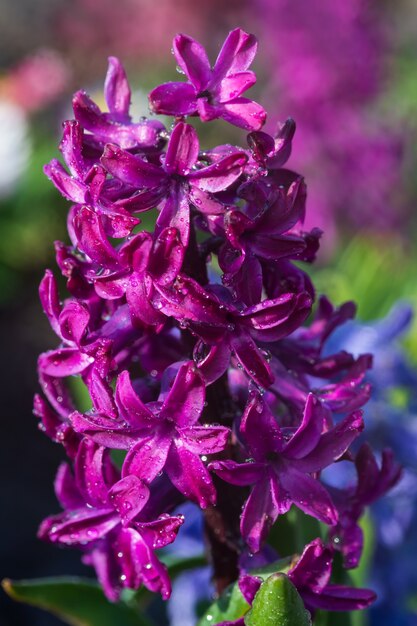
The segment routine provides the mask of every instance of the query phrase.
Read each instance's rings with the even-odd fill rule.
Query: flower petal
[[[284,472],[280,473],[279,478],[280,482],[291,498],[295,505],[307,514],[312,516],[328,525],[333,525],[337,523],[338,519],[338,513],[327,491],[318,480],[315,479],[292,468]]]
[[[196,92],[194,86],[188,83],[174,82],[168,82],[155,87],[149,94],[149,105],[151,110],[158,114],[177,116],[186,116],[196,114],[197,106]]]
[[[166,472],[171,481],[178,490],[186,497],[198,503],[201,508],[205,509],[210,505],[214,505],[216,500],[216,492],[210,474],[198,456],[181,446],[172,446],[169,453],[166,468]]]
[[[256,54],[257,48],[257,40],[255,36],[247,33],[239,28],[237,28],[229,33],[220,51],[213,69],[213,79],[217,81],[230,74],[245,71],[251,64]]]
[[[110,501],[119,513],[124,526],[129,525],[144,507],[149,498],[149,490],[145,484],[134,475],[130,475],[123,478],[113,485],[109,492]]]
[[[211,70],[209,61],[205,50],[201,44],[187,35],[179,34],[173,39],[173,51],[178,64],[197,91],[204,90],[211,77]]]
[[[211,426],[207,424],[202,426],[194,426],[190,428],[184,428],[179,431],[182,444],[189,450],[195,454],[202,455],[209,454],[213,454],[221,451],[225,448],[230,432],[228,428],[220,426]]]
[[[186,176],[197,162],[199,151],[199,142],[196,130],[191,126],[183,122],[179,122],[175,126],[171,133],[165,156],[164,167],[169,174],[176,174],[182,176]]]
[[[109,64],[104,87],[104,96],[110,113],[117,115],[122,120],[129,120],[129,111],[131,96],[131,91],[124,68],[120,61],[115,57],[110,56],[108,60]]]
[[[205,385],[193,362],[189,362],[183,364],[179,369],[168,395],[164,401],[160,411],[160,418],[169,420],[175,423],[179,428],[183,428],[191,426],[197,422],[203,409],[205,398]]]

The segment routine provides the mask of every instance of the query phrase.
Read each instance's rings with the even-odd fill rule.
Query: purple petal
[[[214,193],[225,190],[239,178],[247,161],[247,156],[243,153],[236,152],[221,159],[217,162],[201,169],[191,172],[188,177],[192,184],[196,186],[200,189],[207,192]]]
[[[174,541],[176,537],[180,527],[184,522],[184,516],[171,516],[167,514],[162,514],[158,519],[148,522],[142,522],[136,523],[137,528],[138,528],[148,544],[152,546],[155,549],[163,548]]]
[[[178,64],[197,91],[201,91],[205,89],[211,77],[211,70],[208,58],[204,48],[195,40],[187,35],[179,34],[173,39],[173,49],[176,60]]]
[[[105,147],[101,161],[105,169],[116,178],[121,181],[134,187],[143,188],[148,188],[159,187],[165,183],[167,176],[162,169],[152,164],[147,162],[138,156],[132,155],[131,153],[121,149],[116,145],[109,143]]]
[[[76,432],[88,437],[101,446],[112,449],[129,449],[137,440],[141,433],[136,428],[127,428],[125,424],[108,417],[101,415],[84,415],[75,411],[69,418],[73,427]]]
[[[239,588],[246,601],[251,605],[257,592],[262,584],[262,579],[258,577],[249,575],[241,575],[238,581]],[[243,626],[244,626],[244,622],[242,621]]]
[[[190,428],[184,428],[179,431],[182,444],[189,450],[195,454],[201,455],[208,454],[213,454],[221,451],[225,448],[230,433],[230,429],[220,426],[215,426],[205,425],[203,426],[194,426]]]
[[[246,98],[240,97],[221,105],[221,117],[231,124],[249,131],[260,130],[265,123],[266,119],[266,113],[262,106],[255,102]]]
[[[135,533],[135,539],[132,550],[132,557],[136,567],[140,572],[145,586],[151,591],[155,593],[160,592],[163,599],[166,600],[169,598],[171,591],[170,581],[167,569],[156,557],[153,551],[139,533]],[[124,532],[128,532],[133,533],[132,529],[124,529]]]
[[[74,120],[68,120],[63,123],[63,136],[59,148],[70,171],[74,177],[84,179],[89,169],[88,163],[84,158],[82,151],[83,147],[83,130],[78,122]]]
[[[306,513],[329,525],[333,525],[337,523],[338,517],[337,511],[328,493],[319,481],[292,468],[279,474],[279,479],[282,485],[296,506]]]
[[[193,356],[197,367],[204,380],[206,385],[215,381],[225,373],[230,363],[230,348],[223,342],[213,346],[208,349],[203,342],[198,342],[195,347]]]
[[[134,390],[131,383],[129,372],[125,369],[117,378],[115,394],[115,400],[121,415],[132,427],[136,428],[149,429],[152,425],[155,419],[152,412],[145,406]]]
[[[108,61],[109,63],[104,88],[104,96],[110,113],[115,114],[123,121],[129,118],[129,111],[131,96],[131,92],[125,71],[119,60],[115,57],[109,57]]]
[[[256,83],[256,76],[254,72],[250,71],[240,72],[236,74],[231,74],[224,78],[216,87],[214,91],[216,98],[219,102],[224,103],[234,99],[238,97]]]
[[[252,392],[249,396],[248,402],[243,413],[240,429],[244,437],[250,451],[256,460],[262,461],[267,458],[269,454],[280,452],[282,448],[283,438],[281,430],[276,419],[265,402],[260,394],[256,392]]]
[[[279,501],[281,494],[276,490],[277,482],[272,483],[266,476],[265,479],[256,483],[251,492],[242,512],[240,527],[242,536],[245,540],[251,552],[254,553],[258,552],[266,539],[273,523],[275,522],[279,514],[288,510],[291,503],[287,500]]]
[[[197,162],[199,151],[199,143],[196,130],[191,126],[183,122],[178,122],[173,130],[167,147],[164,164],[164,169],[170,174],[176,174],[182,176],[186,176]]]
[[[196,114],[197,106],[196,92],[194,86],[187,83],[175,82],[169,82],[158,86],[149,93],[149,104],[152,111],[158,114],[177,116],[186,116]]]
[[[329,585],[319,594],[317,594],[302,590],[302,596],[305,602],[313,608],[322,609],[329,611],[349,611],[366,608],[372,604],[376,599],[376,595],[372,590],[348,587],[337,585]]]
[[[256,54],[257,48],[257,41],[255,36],[247,33],[239,28],[237,28],[230,32],[225,41],[217,58],[213,71],[213,78],[217,81],[230,74],[245,71],[251,64]]]
[[[165,228],[159,234],[154,243],[148,270],[151,275],[157,280],[159,284],[166,285],[170,285],[177,276],[181,269],[185,251],[184,246],[182,245],[179,231],[175,228]],[[187,210],[187,218],[188,216],[188,208]]]
[[[165,228],[174,228],[179,232],[182,245],[187,246],[189,238],[190,222],[190,210],[188,196],[184,185],[179,182],[175,181],[171,186],[165,198],[159,205],[160,213],[156,223],[155,233],[159,236]]]
[[[59,467],[54,483],[55,493],[59,502],[64,509],[74,509],[81,508],[84,504],[84,502],[77,487],[75,480],[67,463],[62,463]]]
[[[169,450],[172,442],[170,432],[165,432],[160,427],[153,436],[148,436],[143,438],[130,449],[123,464],[122,474],[124,477],[133,474],[145,482],[150,483],[163,470],[166,463]]]
[[[65,198],[73,202],[80,204],[86,203],[88,201],[86,185],[69,175],[57,159],[53,159],[50,163],[44,166],[44,171],[46,175]]]
[[[77,301],[69,301],[64,307],[59,317],[59,324],[61,329],[62,337],[67,340],[73,342],[77,345],[81,343],[87,330],[90,319],[90,314],[86,306]]]
[[[86,503],[94,507],[101,507],[109,505],[108,489],[104,478],[105,464],[105,452],[104,448],[89,440],[83,439],[79,447],[77,456],[75,460],[75,477],[77,485]]]
[[[239,486],[245,486],[254,484],[261,480],[265,471],[265,464],[253,462],[240,464],[233,461],[214,461],[209,464],[209,470],[214,472],[225,481],[231,484]]]
[[[216,500],[216,492],[210,474],[198,456],[181,446],[172,446],[169,453],[167,463],[165,468],[168,476],[176,488],[186,497],[198,503],[200,507],[204,509],[211,505],[214,505]]]
[[[57,283],[53,274],[50,270],[46,270],[45,274],[39,286],[39,295],[42,307],[53,329],[58,336],[62,336],[58,319],[61,311],[61,306],[59,298]]]
[[[303,458],[299,458],[293,461],[295,467],[301,471],[310,473],[318,471],[328,466],[341,457],[353,441],[358,437],[364,426],[361,412],[355,412],[345,418],[334,427],[322,435],[316,447],[308,454]]]
[[[107,508],[99,509],[93,509],[86,508],[75,510],[59,515],[48,518],[41,524],[38,533],[39,538],[67,545],[85,545],[96,540],[104,537],[120,522],[118,518],[111,509]]]
[[[302,421],[300,425],[285,447],[285,456],[298,459],[304,457],[314,449],[318,444],[325,425],[325,420],[327,413],[320,402],[314,394],[310,393],[307,398]]]
[[[110,501],[119,513],[124,526],[129,525],[144,507],[149,498],[149,490],[145,484],[135,476],[131,475],[123,478],[112,486],[109,492]]]
[[[119,263],[117,253],[106,238],[102,223],[100,217],[90,209],[86,207],[82,207],[76,214],[73,221],[74,231],[78,241],[78,247],[94,261],[108,269],[119,269]]]
[[[247,333],[240,331],[236,329],[230,337],[230,343],[231,347],[234,352],[237,359],[246,372],[257,384],[263,388],[268,388],[273,382],[274,378],[269,365],[254,341]]]
[[[41,372],[49,376],[61,378],[78,374],[82,372],[94,362],[93,358],[86,354],[81,352],[76,348],[63,348],[57,350],[51,351],[41,354],[38,360],[38,367]]]
[[[332,565],[333,555],[332,550],[325,546],[321,539],[317,538],[307,545],[304,549],[302,554],[294,567],[291,568],[288,575],[292,583],[299,589],[307,587],[316,593],[320,593],[329,582],[332,571]]]
[[[182,365],[179,370],[167,397],[164,401],[160,411],[160,419],[169,420],[173,422],[180,428],[190,427],[197,422],[203,409],[205,398],[205,385],[193,362],[189,362]]]

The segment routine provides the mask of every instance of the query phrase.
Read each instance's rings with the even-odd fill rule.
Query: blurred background
[[[358,320],[337,337],[338,345],[358,352],[372,350],[376,355],[372,380],[376,392],[368,410],[369,436],[378,450],[390,444],[406,469],[402,482],[388,498],[371,512],[372,551],[363,578],[379,590],[380,601],[360,623],[412,626],[417,624],[417,577],[415,561],[417,542],[417,336],[412,314],[417,302],[416,258],[417,180],[417,1],[405,0],[133,0],[0,0],[0,268],[1,362],[3,443],[0,457],[2,488],[0,577],[28,578],[58,574],[90,574],[79,562],[79,554],[40,544],[35,533],[42,518],[58,509],[53,492],[52,480],[62,452],[40,433],[32,413],[32,396],[37,389],[36,360],[39,353],[57,344],[38,303],[37,286],[46,267],[55,268],[52,241],[65,238],[65,222],[68,206],[42,173],[43,164],[57,155],[62,121],[71,117],[71,93],[82,86],[100,103],[108,55],[117,55],[125,64],[134,89],[133,108],[135,116],[147,115],[147,91],[162,81],[178,79],[170,50],[172,37],[178,32],[185,32],[203,43],[214,58],[228,31],[238,26],[257,35],[260,47],[254,68],[259,78],[254,93],[269,113],[267,130],[273,132],[277,122],[293,116],[298,126],[289,167],[305,175],[309,191],[307,227],[319,226],[325,232],[316,265],[311,271],[318,289],[338,303],[353,298],[358,304]],[[62,623],[38,611],[15,605],[1,592],[0,626],[52,626]],[[205,139],[208,146],[225,141],[224,128],[216,138],[216,123],[207,128]],[[244,136],[233,129],[228,140],[242,143]]]

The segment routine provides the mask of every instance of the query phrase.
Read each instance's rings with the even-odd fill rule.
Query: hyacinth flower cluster
[[[361,408],[369,399],[370,387],[363,379],[372,362],[369,354],[355,357],[345,351],[329,354],[324,351],[330,334],[356,313],[352,302],[336,308],[324,297],[316,301],[313,284],[297,262],[313,262],[322,232],[303,230],[307,189],[302,177],[286,167],[296,126],[291,119],[279,125],[274,137],[261,130],[267,115],[260,105],[242,95],[256,80],[249,68],[258,47],[255,37],[237,28],[229,34],[212,68],[201,44],[186,35],[177,35],[172,49],[185,80],[157,86],[149,95],[150,110],[174,117],[169,129],[154,117],[133,121],[129,115],[130,87],[120,61],[110,57],[104,92],[108,110],[104,113],[82,90],[73,97],[74,120],[65,122],[60,148],[65,165],[54,158],[45,168],[46,175],[71,203],[68,216],[69,245],[56,242],[56,259],[70,294],[62,300],[54,274],[48,269],[40,285],[41,303],[60,344],[39,357],[39,376],[43,394],[35,397],[35,412],[46,435],[64,446],[70,462],[60,466],[54,488],[64,511],[44,520],[38,535],[49,542],[80,549],[85,563],[92,565],[108,599],[116,602],[124,588],[137,589],[142,585],[168,599],[171,587],[167,570],[157,551],[174,542],[184,520],[181,509],[189,501],[201,508],[215,587],[219,593],[236,580],[250,605],[261,583],[245,564],[247,554],[264,555],[274,523],[294,507],[322,523],[325,533],[308,544],[300,554],[278,554],[293,559],[287,573],[309,609],[347,610],[364,608],[374,600],[374,592],[331,582],[332,563],[337,550],[348,556],[347,567],[358,564],[362,550],[359,518],[375,493],[382,495],[398,478],[400,471],[388,453],[380,469],[368,445],[355,454],[351,447],[364,428]],[[244,147],[223,145],[201,150],[193,120],[198,116],[204,123],[219,118],[249,132]],[[357,484],[344,495],[325,485],[320,474],[343,458],[357,466]],[[87,387],[92,408],[81,412],[73,392],[73,376]]]

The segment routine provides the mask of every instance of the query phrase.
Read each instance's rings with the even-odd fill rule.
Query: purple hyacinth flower
[[[108,598],[114,601],[118,599],[122,588],[136,589],[142,584],[152,591],[159,591],[166,600],[169,596],[171,588],[167,570],[156,558],[154,550],[173,542],[183,521],[181,517],[162,516],[150,521],[143,511],[150,494],[146,485],[135,476],[128,476],[121,479],[104,449],[93,442],[85,439],[81,442],[75,462],[75,480],[66,464],[60,466],[55,483],[56,494],[65,511],[44,520],[39,530],[39,538],[66,546],[77,546],[85,552],[84,561],[94,566],[98,577]]]
[[[130,101],[130,89],[124,69],[119,60],[114,57],[110,57],[108,70],[105,83],[105,97],[109,112],[104,114],[84,91],[79,91],[74,95],[73,102],[74,116],[81,126],[92,134],[95,140],[103,144],[110,142],[115,143],[124,149],[139,149],[145,151],[153,151],[161,146],[164,141],[161,134],[165,131],[163,124],[156,120],[146,120],[136,123],[132,123],[129,113]]]
[[[197,194],[196,204],[199,208],[205,201],[210,202],[210,194],[225,190],[239,178],[247,161],[247,155],[242,151],[232,151],[214,163],[204,167],[196,167],[199,155],[199,143],[197,134],[193,126],[179,121],[173,129],[162,166],[155,165],[112,144],[107,145],[101,160],[106,170],[119,180],[136,188],[152,190],[160,195],[159,207],[161,212],[157,221],[156,233],[166,227],[174,227],[179,230],[183,244],[187,245],[189,233],[189,204],[194,200],[193,192]]]
[[[286,513],[292,504],[330,526],[336,525],[338,518],[337,510],[328,492],[314,475],[321,470],[340,458],[363,428],[363,421],[360,413],[352,413],[332,428],[326,430],[328,412],[312,393],[308,396],[301,424],[289,436],[278,424],[266,403],[258,392],[252,392],[241,422],[241,431],[245,439],[247,450],[253,461],[240,464],[233,461],[215,461],[208,467],[226,481],[239,486],[253,485],[241,516],[241,533],[253,553],[259,551],[272,525],[280,514]]]
[[[332,569],[333,553],[332,549],[324,545],[321,539],[316,539],[309,544],[305,548],[297,563],[288,571],[288,576],[299,592],[308,610],[312,612],[316,609],[322,609],[330,611],[348,611],[367,608],[376,598],[376,594],[371,590],[338,585],[329,583]]]
[[[122,372],[118,378],[115,396],[119,412],[119,419],[110,418],[105,415],[73,413],[70,418],[75,431],[88,436],[101,445],[114,449],[127,449],[128,453],[123,464],[122,476],[134,475],[149,484],[164,470],[176,488],[187,497],[197,502],[203,508],[215,503],[216,493],[209,473],[199,456],[220,452],[224,449],[230,431],[226,427],[206,425],[198,423],[205,401],[205,385],[193,363],[189,362],[180,366],[173,381],[169,379],[173,372],[169,372],[158,401],[145,405],[136,394],[131,384],[128,372]]]
[[[256,82],[256,75],[248,69],[256,54],[257,42],[255,37],[238,28],[229,33],[212,69],[203,46],[190,37],[182,34],[174,37],[173,50],[177,63],[188,79],[188,83],[170,82],[159,86],[149,93],[150,106],[153,112],[176,116],[199,115],[203,122],[221,118],[232,124],[250,131],[259,130],[265,122],[266,114],[263,108],[255,102],[241,95]]]

